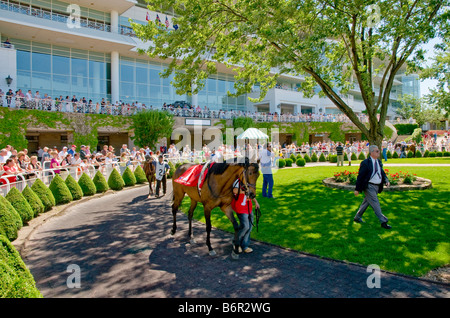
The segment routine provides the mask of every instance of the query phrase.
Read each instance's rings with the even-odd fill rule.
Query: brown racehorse
[[[259,176],[259,166],[255,163],[249,164],[247,159],[245,163],[216,163],[209,169],[200,194],[196,186],[186,186],[175,182],[187,169],[193,165],[188,163],[181,165],[175,172],[173,176],[173,202],[172,206],[173,222],[172,235],[176,234],[176,213],[186,193],[192,199],[188,214],[189,224],[188,238],[195,243],[192,232],[192,221],[193,213],[199,201],[203,204],[206,223],[206,229],[207,235],[206,242],[209,252],[212,256],[216,254],[212,247],[210,242],[211,222],[211,212],[215,207],[219,207],[226,215],[233,225],[235,231],[234,236],[234,249],[232,254],[233,258],[238,258],[238,231],[239,225],[234,216],[231,204],[233,196],[232,193],[232,187],[233,183],[236,179],[240,179],[249,198],[252,199],[256,197],[256,182]]]
[[[156,179],[155,175],[156,169],[153,163],[154,159],[150,156],[146,156],[145,159],[146,159],[144,165],[143,169],[146,175],[146,177],[149,183],[149,193],[148,198],[150,198],[153,193],[152,183],[157,180]]]

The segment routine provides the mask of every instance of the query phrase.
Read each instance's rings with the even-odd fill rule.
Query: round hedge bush
[[[122,175],[122,178],[125,184],[125,186],[134,186],[136,183],[136,179],[134,175],[134,174],[129,167],[126,167],[126,168]]]
[[[357,157],[355,153],[352,153],[351,158],[351,160],[357,160]]]
[[[19,214],[15,210],[13,206],[2,196],[0,196],[0,233],[4,234],[11,242],[17,238],[18,232],[22,225],[22,221]]]
[[[18,213],[20,215],[22,222],[23,225],[28,223],[34,216],[34,212],[26,199],[22,194],[17,188],[13,187],[8,193],[5,198],[8,200]]]
[[[285,159],[281,159],[281,157],[277,162],[278,169],[279,168],[284,168],[286,166],[286,162]]]
[[[408,151],[407,156],[407,158],[413,158],[414,156],[414,152],[410,151]]]
[[[43,297],[39,290],[37,289],[35,281],[33,277],[21,258],[20,255],[13,245],[9,242],[7,237],[0,235],[0,298],[41,298]]]
[[[316,153],[314,152],[311,157],[311,161],[313,162],[317,162],[318,161],[318,157]]]
[[[78,183],[83,192],[83,196],[91,196],[95,194],[96,194],[97,190],[95,185],[90,177],[85,173],[84,172],[78,181]]]
[[[176,169],[175,170],[175,166],[170,160],[168,163],[170,168],[169,172],[167,176],[167,178],[171,179],[172,178],[174,173]]]
[[[286,158],[285,160],[286,164],[286,167],[292,167],[293,160],[291,158],[290,156],[290,158]]]
[[[44,211],[49,211],[52,207],[56,205],[56,202],[54,197],[51,191],[40,179],[36,179],[33,184],[31,188],[37,195],[41,200],[44,205]]]
[[[436,152],[434,151],[430,152],[429,151],[429,156],[430,158],[435,157],[436,157]]]
[[[115,190],[122,190],[125,185],[124,181],[121,176],[117,169],[113,169],[108,179],[108,185],[110,189]]]
[[[423,155],[423,157],[429,157],[430,152],[428,151],[430,150],[426,150]]]
[[[52,192],[53,195],[55,199],[55,203],[58,205],[61,204],[65,204],[73,201],[73,198],[71,193],[69,189],[63,179],[57,174],[56,174],[49,186],[49,188]]]
[[[296,165],[300,167],[301,167],[305,166],[306,162],[304,158],[300,158],[296,160]]]
[[[311,158],[308,154],[304,154],[306,155],[302,158],[306,161],[304,162],[311,162]]]
[[[35,217],[39,214],[44,212],[44,205],[41,200],[33,190],[27,185],[22,192],[22,194],[28,202],[30,205],[32,209],[34,214],[33,217]]]
[[[358,160],[365,160],[366,158],[366,157],[363,151],[361,151],[358,156]]]
[[[78,200],[82,198],[83,196],[83,192],[80,186],[74,178],[69,174],[66,178],[65,181],[65,183],[70,192],[72,196],[73,200]]]
[[[326,162],[327,161],[325,157],[324,153],[320,153],[322,154],[319,156],[319,162]]]
[[[394,159],[400,158],[399,157],[399,155],[397,151],[394,151],[392,157]]]
[[[329,162],[332,163],[337,163],[337,155],[329,155]]]
[[[136,183],[139,184],[141,184],[147,182],[146,174],[145,173],[143,169],[140,165],[138,165],[135,170],[134,173],[136,179]]]
[[[418,150],[417,150],[415,154],[416,159],[417,158],[419,158],[423,157],[421,152]]]
[[[97,190],[97,193],[101,193],[105,192],[110,189],[109,188],[108,184],[105,178],[101,172],[99,171],[97,171],[97,172],[92,180]]]

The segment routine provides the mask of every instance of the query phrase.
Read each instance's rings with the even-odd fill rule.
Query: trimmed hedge
[[[78,200],[82,198],[83,196],[83,192],[80,186],[74,178],[70,175],[68,175],[65,180],[65,183],[70,192],[72,196],[73,200]]]
[[[124,181],[121,176],[117,169],[113,169],[108,179],[108,186],[113,190],[122,190],[125,185]]]
[[[287,158],[285,159],[286,165],[286,167],[292,167],[293,160],[291,158]]]
[[[37,194],[27,185],[22,192],[22,194],[28,202],[30,205],[34,213],[33,217],[35,217],[39,214],[44,212],[44,206],[41,200]]]
[[[62,178],[57,174],[56,174],[49,186],[49,188],[52,192],[55,199],[55,203],[58,205],[61,204],[65,204],[73,201],[73,198],[71,192]]]
[[[17,212],[11,204],[2,196],[0,196],[0,234],[4,235],[11,241],[15,240],[18,235],[18,231],[22,225],[22,221],[20,217]]]
[[[358,160],[365,160],[366,158],[365,154],[363,154],[365,153],[361,151],[358,156]]]
[[[311,162],[311,157],[307,154],[305,154],[303,158],[305,161],[306,162]]]
[[[280,158],[277,162],[278,169],[279,168],[284,168],[286,166],[286,162],[285,159]]]
[[[147,182],[147,180],[146,175],[143,169],[140,165],[138,165],[135,170],[134,173],[136,179],[136,183],[139,184],[141,184]],[[172,171],[172,168],[171,169]],[[105,181],[106,183],[106,180]]]
[[[35,281],[32,275],[24,263],[15,247],[8,241],[7,237],[0,235],[0,298],[41,298],[43,297],[39,290],[37,289]]]
[[[300,167],[301,167],[305,166],[306,162],[304,158],[300,158],[296,160],[296,165]]]
[[[337,155],[329,155],[329,162],[332,163],[337,163]]]
[[[91,196],[95,194],[96,194],[97,190],[95,185],[90,177],[85,173],[84,172],[78,181],[78,183],[83,192],[83,196]]]
[[[31,188],[41,200],[44,206],[44,212],[49,211],[52,207],[56,205],[56,202],[54,197],[51,191],[40,179],[36,179]]]
[[[18,213],[20,215],[22,222],[23,225],[28,223],[34,216],[34,212],[26,199],[22,194],[17,188],[14,187],[10,189],[10,190],[5,197],[8,200]]]
[[[105,178],[101,172],[99,171],[98,170],[93,179],[93,182],[96,188],[97,192],[97,193],[101,193],[105,192],[110,189],[109,188],[108,184]]]
[[[311,157],[311,161],[313,162],[317,162],[318,161],[318,157],[316,153],[314,152]]]
[[[324,154],[322,152],[321,155],[320,155],[318,160],[320,161],[318,162],[326,162],[327,161]]]
[[[134,186],[136,183],[136,179],[134,175],[134,174],[129,167],[126,167],[126,168],[122,175],[122,178],[125,184],[125,186]]]

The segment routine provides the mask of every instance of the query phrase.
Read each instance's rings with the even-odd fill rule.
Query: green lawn
[[[449,206],[450,190],[450,167],[389,167],[390,172],[407,171],[432,180],[434,188],[427,190],[403,192],[384,192],[379,197],[383,213],[388,217],[393,230],[386,230],[381,227],[372,209],[368,208],[364,216],[365,224],[353,223],[353,218],[364,196],[355,197],[353,192],[328,188],[322,185],[322,179],[332,176],[334,172],[345,170],[356,171],[359,165],[348,167],[309,167],[279,170],[274,175],[275,184],[273,193],[276,199],[269,199],[261,197],[262,175],[258,181],[258,200],[261,206],[262,214],[258,233],[254,229],[251,237],[259,240],[325,257],[367,265],[377,263],[382,269],[414,276],[421,276],[433,269],[450,263],[450,210]],[[232,225],[217,207],[213,212],[212,220],[213,226],[232,232]],[[204,222],[202,205],[198,205],[194,217]],[[184,199],[182,209],[187,212],[189,206],[189,198]]]

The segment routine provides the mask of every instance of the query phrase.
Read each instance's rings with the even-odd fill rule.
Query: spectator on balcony
[[[72,148],[68,150],[67,152],[69,155],[70,153],[73,158],[74,156],[74,155],[76,152],[76,145],[72,145],[71,147]]]
[[[0,164],[5,164],[7,159],[9,158],[8,153],[7,155],[7,151],[6,149],[2,149],[0,152]]]
[[[11,177],[7,177],[9,183],[13,183],[17,181],[17,177],[16,176],[18,172],[13,158],[8,158],[3,166],[3,175],[7,175]]]
[[[6,91],[6,97],[7,107],[10,107],[11,105],[12,98],[14,97],[14,93],[13,93],[12,89],[9,89],[7,93]]]
[[[82,161],[86,159],[87,159],[86,146],[84,145],[82,145],[80,151],[80,158]]]
[[[46,168],[44,163],[46,162],[50,162],[51,161],[51,157],[49,153],[49,149],[50,150],[48,147],[44,147],[43,149],[42,160],[42,165],[45,169]]]

